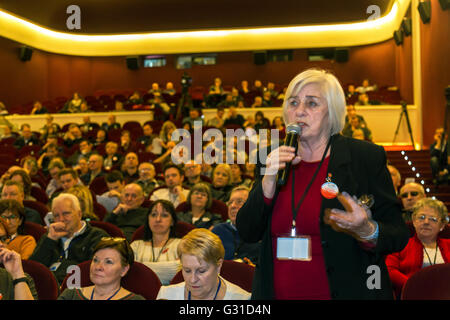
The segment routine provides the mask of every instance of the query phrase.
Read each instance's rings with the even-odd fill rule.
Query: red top
[[[329,157],[327,157],[321,167],[297,214],[296,221],[297,235],[309,235],[311,239],[311,245],[312,261],[278,260],[276,257],[278,237],[290,234],[293,216],[291,205],[292,191],[292,171],[285,186],[281,188],[273,210],[271,230],[274,262],[274,282],[275,298],[284,300],[291,299],[301,300],[310,299],[330,299],[329,287],[321,243],[319,223],[322,200],[320,189],[327,176]],[[292,167],[295,174],[295,205],[296,207],[320,162],[309,162],[302,161],[296,166]]]
[[[386,256],[385,261],[387,266],[391,281],[397,295],[399,296],[404,285],[409,278],[411,276],[422,268],[424,258],[423,257],[423,246],[416,234],[410,238],[408,243],[402,251],[393,253]],[[437,243],[445,263],[450,263],[450,239],[437,238]]]

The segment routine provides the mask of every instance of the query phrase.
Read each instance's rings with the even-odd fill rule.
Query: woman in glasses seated
[[[439,237],[439,232],[443,230],[448,221],[448,216],[447,209],[443,202],[429,198],[425,198],[418,201],[413,208],[412,221],[416,232],[414,236],[410,238],[408,244],[402,251],[390,254],[386,258],[386,263],[392,284],[398,296],[401,292],[402,287],[411,276],[422,268],[435,264],[450,263],[450,239],[444,239]]]
[[[24,208],[18,201],[11,199],[0,200],[0,218],[3,222],[6,229],[6,233],[3,237],[2,241],[6,248],[14,251],[20,254],[22,260],[28,259],[33,252],[36,246],[36,240],[30,235],[26,235],[24,230],[25,218],[26,220]]]
[[[99,242],[94,249],[94,253],[90,268],[90,280],[94,285],[86,287],[72,289],[66,288],[59,297],[58,300],[146,300],[140,295],[134,294],[121,286],[121,280],[127,273],[134,262],[134,253],[126,239],[122,238],[116,238],[104,237]]]
[[[178,254],[181,260],[184,282],[168,286],[162,286],[158,294],[157,299],[170,300],[248,300],[251,294],[238,286],[220,277],[220,272],[224,258],[225,250],[219,237],[207,229],[201,228],[196,228],[183,237],[178,247]]]
[[[136,240],[131,243],[131,248],[134,250],[135,260],[144,264],[155,272],[163,285],[168,285],[170,281],[181,268],[177,250],[178,245],[181,239],[175,237],[175,228],[177,221],[177,216],[172,203],[166,200],[157,200],[151,204],[144,227],[144,240]]]

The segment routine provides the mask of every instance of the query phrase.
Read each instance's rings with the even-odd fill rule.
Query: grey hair
[[[68,200],[72,203],[72,208],[76,210],[81,212],[81,208],[80,203],[78,199],[75,195],[67,193],[62,193],[52,200],[52,211],[54,211],[54,208],[61,202]]]
[[[441,201],[436,199],[428,198],[423,198],[416,202],[416,203],[413,208],[412,218],[413,216],[413,218],[418,214],[419,210],[425,207],[427,207],[435,210],[438,215],[443,223],[448,223],[449,220],[448,215],[448,211],[446,205]]]
[[[344,92],[338,79],[334,75],[327,71],[320,69],[313,68],[303,71],[292,79],[288,86],[283,103],[283,119],[286,124],[288,124],[287,119],[287,112],[288,100],[299,93],[306,85],[313,83],[320,85],[323,97],[327,100],[329,119],[330,135],[336,134],[342,131],[345,123],[346,101]]]

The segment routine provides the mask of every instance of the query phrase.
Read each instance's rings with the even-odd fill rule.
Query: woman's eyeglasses
[[[4,215],[1,215],[0,217],[5,220],[14,220],[19,218],[19,216],[17,215],[12,215],[8,216]]]
[[[402,199],[403,198],[407,198],[409,194],[413,197],[415,197],[419,195],[419,192],[417,191],[413,191],[409,192],[405,192],[400,195]]]
[[[438,223],[440,220],[439,218],[431,216],[424,215],[422,214],[423,215],[418,215],[414,218],[417,220],[421,221],[421,222],[425,221],[426,218],[428,218],[428,220],[434,223]]]

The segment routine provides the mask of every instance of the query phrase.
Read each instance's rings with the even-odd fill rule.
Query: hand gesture
[[[129,206],[123,203],[120,203],[112,212],[112,213],[117,215],[120,214],[124,214],[129,210]]]
[[[62,237],[66,236],[68,233],[65,228],[65,224],[62,222],[55,222],[51,224],[50,225],[48,229],[48,237],[53,240],[57,241],[58,240]]]
[[[349,234],[356,238],[366,237],[372,234],[376,228],[374,221],[372,219],[370,210],[361,205],[347,193],[343,191],[343,193],[338,194],[337,198],[346,210],[334,209],[325,209],[324,222],[330,225],[336,232],[344,232]]]
[[[0,248],[0,262],[3,263],[5,269],[13,278],[14,279],[19,278],[24,276],[20,254],[14,251],[7,249],[3,247],[4,248]]]

